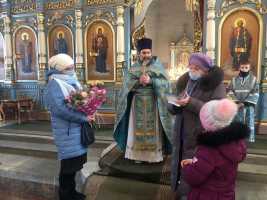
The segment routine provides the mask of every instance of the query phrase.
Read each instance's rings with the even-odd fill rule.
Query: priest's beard
[[[146,57],[142,59],[142,65],[146,65],[145,66],[149,65],[149,64],[151,61],[152,57]]]

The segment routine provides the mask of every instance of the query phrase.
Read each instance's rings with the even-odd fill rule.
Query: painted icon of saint
[[[98,27],[97,29],[97,33],[93,38],[92,45],[92,49],[94,53],[96,66],[96,72],[102,73],[106,73],[108,72],[106,63],[108,54],[108,40],[106,36],[104,35],[103,30],[104,30],[103,27]]]
[[[63,31],[59,31],[57,34],[57,37],[54,42],[54,54],[64,53],[67,54],[68,52],[68,47],[67,42],[65,38],[65,35]]]
[[[25,32],[21,34],[21,39],[22,39],[20,44],[19,45],[19,52],[21,60],[22,66],[22,71],[25,73],[31,73],[32,71],[32,70],[33,46],[28,33]]]
[[[249,59],[251,51],[252,39],[251,35],[247,29],[246,27],[246,23],[245,19],[240,18],[235,21],[235,27],[233,30],[232,35],[230,39],[230,50],[233,62],[232,60],[233,69],[238,70],[240,63],[241,62],[245,61],[249,61]]]

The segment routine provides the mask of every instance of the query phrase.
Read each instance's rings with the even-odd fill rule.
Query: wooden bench
[[[31,120],[31,115],[33,108],[34,104],[33,99],[29,98],[22,98],[24,99],[20,99],[12,100],[10,99],[0,100],[0,112],[1,116],[4,121],[6,120],[7,112],[10,109],[14,110],[15,119],[17,120],[19,124],[21,123],[22,119],[22,113],[27,113],[28,115],[28,119]]]

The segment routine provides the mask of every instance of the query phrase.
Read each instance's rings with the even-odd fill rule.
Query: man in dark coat
[[[212,65],[212,60],[207,55],[200,53],[193,53],[189,60],[189,72],[188,72],[181,76],[177,82],[177,102],[175,102],[181,106],[178,107],[168,103],[168,110],[176,116],[173,135],[173,145],[171,181],[172,188],[175,193],[176,199],[179,200],[185,198],[189,190],[189,186],[183,181],[181,172],[180,163],[182,159],[192,158],[196,145],[196,136],[201,128],[199,117],[199,112],[204,103],[213,99],[221,99],[226,97],[226,92],[223,83],[223,71],[219,68]]]

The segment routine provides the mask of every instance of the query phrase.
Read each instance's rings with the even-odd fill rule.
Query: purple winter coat
[[[214,132],[203,133],[198,136],[198,147],[194,157],[198,160],[192,164],[184,166],[183,171],[184,180],[191,186],[191,190],[188,196],[188,200],[235,200],[235,185],[238,167],[238,163],[245,159],[246,155],[246,144],[244,138],[248,137],[249,133],[249,128],[245,125],[238,123],[232,123],[231,125],[221,130]]]

